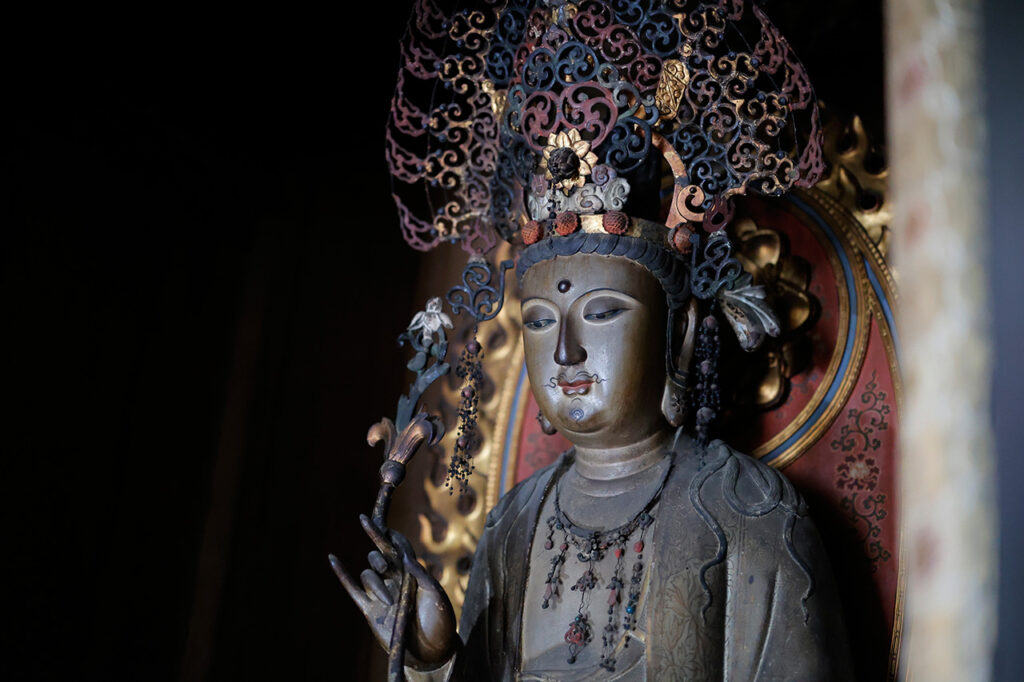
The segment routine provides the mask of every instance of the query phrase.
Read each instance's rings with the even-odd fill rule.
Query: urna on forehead
[[[660,286],[670,307],[679,308],[689,298],[690,290],[687,264],[668,250],[636,237],[582,233],[554,239],[544,240],[526,248],[520,256],[517,265],[517,274],[521,283],[525,285],[527,273],[553,260],[552,267],[546,267],[545,272],[566,273],[553,280],[562,287],[573,286],[585,272],[588,281],[594,278],[608,277],[613,272],[630,272],[633,279],[642,278],[648,273]],[[587,268],[594,269],[594,273],[587,272]],[[569,275],[575,272],[575,279]]]
[[[622,293],[641,301],[663,305],[665,300],[664,291],[660,283],[647,269],[631,260],[620,256],[607,256],[580,253],[568,256],[559,256],[537,263],[525,273],[522,283],[521,293],[524,300],[534,297],[539,297],[566,302],[574,300],[596,290],[607,290]]]

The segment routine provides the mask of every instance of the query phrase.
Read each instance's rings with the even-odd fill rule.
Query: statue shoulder
[[[757,459],[736,450],[720,440],[715,440],[706,447],[702,469],[695,478],[703,493],[712,480],[719,482],[722,498],[734,512],[747,516],[758,517],[777,511],[804,516],[807,512],[807,506],[801,495],[787,478],[781,472]]]
[[[504,518],[510,515],[514,516],[532,501],[543,494],[551,478],[558,469],[571,463],[571,451],[565,451],[555,461],[547,466],[536,471],[528,477],[515,485],[497,502],[487,515],[486,527],[490,528],[497,525]]]

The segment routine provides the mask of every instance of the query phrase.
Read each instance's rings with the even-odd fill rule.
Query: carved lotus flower
[[[586,176],[590,175],[598,160],[597,155],[592,151],[590,142],[582,139],[578,130],[572,128],[565,132],[560,132],[550,138],[540,163],[540,169],[545,171],[545,178],[552,181],[567,194],[574,187],[583,187]]]
[[[754,283],[763,286],[771,297],[773,309],[781,324],[781,336],[764,346],[761,352],[765,354],[763,374],[754,381],[757,386],[755,402],[762,409],[771,409],[781,404],[787,394],[790,377],[800,373],[810,364],[811,356],[810,340],[807,330],[814,319],[817,303],[809,290],[810,278],[810,265],[800,257],[789,253],[780,234],[774,230],[760,226],[749,216],[744,216],[730,224],[730,233],[736,247],[736,256],[746,271],[752,275]]]
[[[408,330],[413,333],[422,330],[422,336],[425,338],[434,336],[442,326],[449,329],[453,329],[453,324],[449,316],[442,311],[442,300],[438,297],[434,297],[428,300],[425,311],[417,312],[409,326]]]

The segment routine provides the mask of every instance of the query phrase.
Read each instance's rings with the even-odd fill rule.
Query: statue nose
[[[554,358],[557,364],[567,366],[582,363],[587,359],[587,354],[585,350],[579,342],[573,329],[573,325],[567,322],[560,324],[558,339],[554,355]]]

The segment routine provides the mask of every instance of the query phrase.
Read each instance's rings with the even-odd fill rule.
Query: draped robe
[[[644,662],[629,679],[666,680],[844,680],[850,677],[846,640],[839,604],[827,558],[803,500],[786,478],[777,471],[716,441],[701,449],[686,437],[676,440],[674,465],[662,494],[653,533],[646,600],[639,625],[645,636]],[[571,450],[552,465],[535,473],[508,492],[489,514],[473,562],[459,629],[464,644],[444,676],[458,680],[516,680],[522,670],[523,604],[530,571],[529,559],[543,503],[557,478],[573,462]]]

